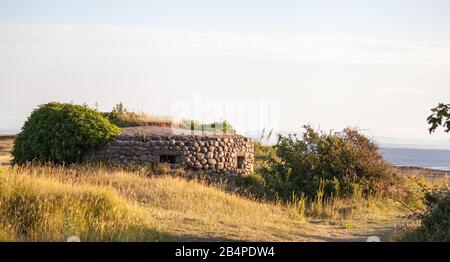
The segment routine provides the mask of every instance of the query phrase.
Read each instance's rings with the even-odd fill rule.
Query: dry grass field
[[[374,197],[368,199],[357,196],[349,199],[335,199],[323,202],[315,201],[307,206],[302,199],[296,199],[290,204],[264,202],[245,195],[232,192],[222,183],[211,184],[199,179],[193,179],[191,175],[184,170],[130,171],[94,166],[32,166],[14,167],[6,164],[10,159],[9,151],[12,145],[12,137],[3,135],[0,139],[0,147],[3,166],[0,167],[0,241],[64,241],[68,236],[76,235],[85,241],[241,241],[364,241],[369,236],[374,235],[381,236],[383,241],[390,241],[397,227],[405,221],[409,211],[394,200]],[[404,174],[416,178],[428,179],[422,171],[403,170]]]
[[[174,241],[178,240],[197,241],[236,241],[363,241],[369,235],[383,235],[385,240],[389,240],[389,234],[405,212],[397,204],[374,200],[364,201],[356,199],[337,202],[314,207],[314,210],[299,210],[299,206],[262,202],[227,192],[219,185],[208,185],[200,181],[191,180],[172,174],[161,175],[105,169],[100,167],[41,167],[1,167],[0,172],[0,239],[19,241],[62,241],[69,236],[74,235],[80,236],[82,240],[103,241]]]

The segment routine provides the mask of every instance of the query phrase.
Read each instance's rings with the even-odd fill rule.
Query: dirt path
[[[387,242],[392,241],[392,236],[396,227],[405,221],[407,212],[404,213],[392,214],[354,221],[345,221],[331,222],[328,220],[318,219],[314,220],[310,220],[306,226],[307,232],[306,241],[333,242],[365,242],[369,236],[378,236],[382,242]]]
[[[307,235],[306,240],[316,242],[365,242],[369,236],[377,236],[383,241],[391,241],[390,237],[396,225],[387,225],[385,226],[381,225],[373,227],[367,228],[355,228],[347,229],[342,226],[336,225],[327,225],[325,220],[318,223],[310,222],[312,225],[310,229],[312,232]]]

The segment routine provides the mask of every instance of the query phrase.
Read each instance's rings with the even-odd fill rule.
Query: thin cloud
[[[303,36],[286,36],[174,31],[162,28],[66,25],[62,26],[0,25],[0,86],[3,96],[0,96],[0,118],[5,120],[4,125],[19,128],[28,114],[36,105],[53,100],[98,103],[108,109],[118,102],[126,102],[130,107],[139,108],[144,105],[147,112],[169,111],[168,104],[175,99],[189,100],[194,92],[203,93],[206,99],[273,99],[280,102],[279,126],[283,130],[295,130],[301,122],[318,121],[324,129],[337,129],[360,121],[360,126],[375,130],[392,126],[427,130],[426,117],[427,111],[444,97],[449,97],[450,73],[450,44],[434,43],[417,43],[370,39]],[[10,111],[16,112],[14,119],[8,117]],[[421,137],[429,135],[424,131]],[[386,131],[387,136],[394,131]]]
[[[252,59],[268,59],[307,62],[355,63],[376,64],[433,64],[450,65],[450,46],[433,46],[414,43],[371,39],[311,37],[259,35],[251,35],[224,33],[182,32],[170,31],[165,29],[138,27],[88,26],[39,26],[1,25],[0,30],[1,49],[10,48],[20,49],[38,46],[43,52],[53,52],[76,51],[90,54],[125,53],[131,55],[186,56],[243,58]]]

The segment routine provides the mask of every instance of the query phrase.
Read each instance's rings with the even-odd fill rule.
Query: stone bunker
[[[93,161],[112,162],[124,164],[133,164],[166,163],[173,167],[182,167],[207,171],[230,175],[247,176],[253,173],[254,157],[254,145],[251,139],[240,135],[232,134],[226,134],[219,132],[194,131],[169,127],[145,126],[139,127],[124,128],[124,132],[121,135],[101,149],[87,153],[84,157],[84,161]]]

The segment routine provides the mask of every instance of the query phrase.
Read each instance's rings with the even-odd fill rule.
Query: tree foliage
[[[434,132],[439,126],[443,127],[445,132],[450,132],[450,104],[445,104],[441,103],[436,107],[432,109],[431,108],[432,113],[433,114],[429,116],[427,120],[428,122],[431,126],[429,129],[430,133]]]
[[[101,113],[86,106],[52,102],[40,106],[33,111],[25,123],[20,133],[15,137],[15,141],[12,153],[14,158],[12,163],[21,164],[30,161],[38,162],[69,163],[80,161],[83,153],[87,150],[100,147],[108,142],[120,133],[120,129],[116,126],[108,121]]]
[[[294,193],[314,197],[322,186],[326,195],[349,195],[356,192],[368,194],[387,192],[388,188],[393,182],[394,174],[379,154],[377,145],[354,129],[348,128],[336,133],[319,133],[309,126],[305,126],[305,131],[301,136],[295,135],[281,136],[278,143],[275,147],[276,154],[265,173],[270,188],[280,197],[289,198]]]

